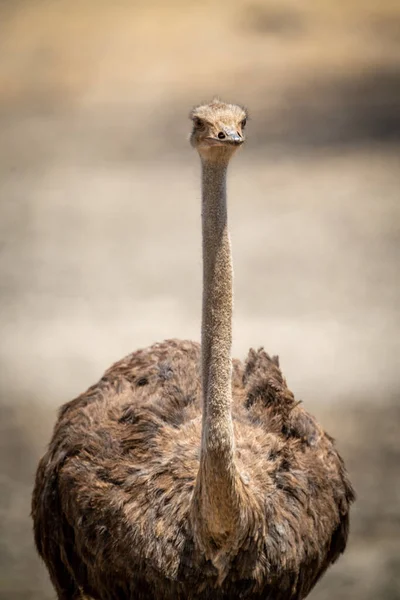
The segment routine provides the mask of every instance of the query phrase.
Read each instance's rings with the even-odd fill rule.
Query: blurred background
[[[279,0],[173,1],[131,0],[1,0],[0,5],[0,483],[0,600],[51,600],[54,596],[46,573],[32,546],[30,498],[36,465],[49,440],[58,407],[93,384],[112,362],[137,348],[168,337],[199,338],[201,280],[199,160],[188,144],[189,108],[216,95],[249,107],[248,144],[231,166],[229,185],[230,218],[235,268],[234,354],[243,359],[250,345],[278,354],[290,387],[338,441],[358,493],[348,551],[311,594],[313,600],[395,600],[400,598],[400,308],[400,152],[400,5],[397,0]]]

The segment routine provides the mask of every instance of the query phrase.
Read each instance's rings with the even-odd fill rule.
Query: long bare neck
[[[240,518],[240,505],[238,491],[238,479],[234,458],[234,440],[231,410],[232,399],[231,380],[232,369],[231,354],[232,330],[232,268],[231,251],[227,223],[226,184],[227,163],[218,163],[202,161],[202,222],[203,244],[203,296],[202,329],[202,369],[203,415],[200,467],[196,483],[194,519],[197,531],[197,537],[205,549],[212,547],[211,541],[221,548],[231,539]]]
[[[203,297],[202,320],[202,364],[203,410],[202,457],[212,454],[233,456],[233,439],[231,409],[231,369],[232,317],[232,262],[227,220],[226,185],[227,163],[202,162],[202,226],[203,248]]]

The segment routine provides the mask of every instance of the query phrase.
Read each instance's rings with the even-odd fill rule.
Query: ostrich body
[[[350,505],[355,497],[342,461],[331,439],[294,398],[280,371],[277,358],[271,358],[262,350],[251,350],[244,364],[231,358],[232,290],[231,252],[227,227],[226,174],[229,160],[243,140],[246,114],[242,108],[215,100],[192,111],[193,128],[191,142],[200,154],[202,171],[203,286],[202,344],[171,339],[137,351],[113,365],[96,385],[61,408],[49,448],[38,466],[32,508],[36,546],[48,569],[59,600],[76,600],[87,597],[97,600],[228,600],[236,598],[290,600],[305,598],[319,578],[346,548]]]

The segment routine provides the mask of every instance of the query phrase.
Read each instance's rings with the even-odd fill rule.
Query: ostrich
[[[33,494],[32,509],[36,547],[47,567],[59,600],[93,599],[98,600],[229,600],[233,599],[294,600],[304,599],[324,572],[346,548],[350,505],[354,499],[353,489],[333,440],[292,396],[281,373],[277,357],[271,357],[262,349],[250,351],[244,364],[231,358],[232,294],[232,261],[227,223],[226,180],[228,162],[245,139],[246,112],[243,108],[216,100],[191,111],[192,126],[191,143],[201,156],[202,180],[203,292],[201,343],[171,339],[133,353],[112,365],[97,384],[61,408],[50,445],[39,465]]]

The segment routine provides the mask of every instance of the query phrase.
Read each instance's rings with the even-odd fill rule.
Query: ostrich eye
[[[241,127],[244,128],[246,126],[247,120],[245,117],[241,122]]]
[[[205,126],[204,120],[203,122],[201,118],[196,117],[193,119],[194,125],[195,127],[199,129],[203,129]]]

